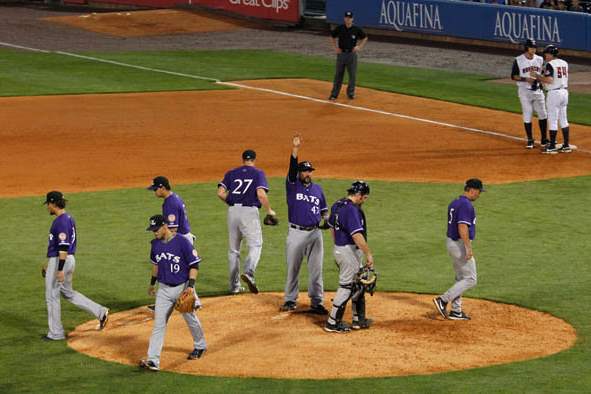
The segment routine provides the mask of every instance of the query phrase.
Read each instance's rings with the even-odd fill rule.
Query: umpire
[[[368,39],[366,33],[360,28],[353,25],[353,12],[347,11],[344,16],[344,24],[337,26],[331,33],[331,37],[334,48],[337,55],[335,76],[332,91],[329,100],[333,101],[336,100],[340,92],[346,68],[349,78],[347,90],[347,95],[349,99],[355,99],[355,89],[357,65],[357,52],[361,50],[365,45]]]

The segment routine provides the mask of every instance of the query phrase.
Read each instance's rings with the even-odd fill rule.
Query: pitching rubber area
[[[204,308],[197,312],[205,331],[208,349],[202,359],[189,361],[185,358],[192,349],[192,340],[183,318],[178,312],[174,312],[169,322],[161,363],[161,370],[197,375],[233,377],[261,377],[286,379],[330,379],[397,376],[428,374],[501,364],[541,357],[559,352],[573,346],[576,340],[575,329],[562,320],[547,314],[515,306],[474,299],[465,299],[464,308],[473,317],[471,321],[444,321],[435,310],[430,295],[379,292],[367,299],[368,315],[376,321],[369,330],[360,330],[345,334],[327,333],[322,329],[326,317],[306,313],[308,298],[303,292],[300,296],[301,307],[291,313],[277,311],[284,300],[279,292],[203,298]],[[91,356],[128,365],[136,365],[146,354],[152,326],[152,313],[145,306],[135,309],[112,314],[107,328],[101,332],[96,332],[96,319],[80,325],[69,335],[68,344],[73,349]],[[325,296],[329,301],[335,294],[329,293]],[[345,315],[350,320],[350,308]]]

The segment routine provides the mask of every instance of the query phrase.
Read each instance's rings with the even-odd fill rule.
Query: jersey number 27
[[[233,180],[235,181],[233,182],[238,184],[237,185],[232,191],[232,194],[245,194],[251,185],[253,181],[253,179],[243,179],[245,180],[239,179]]]

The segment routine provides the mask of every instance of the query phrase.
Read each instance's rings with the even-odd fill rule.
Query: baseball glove
[[[276,226],[279,222],[278,218],[275,215],[267,214],[264,219],[263,222],[265,225]]]
[[[181,294],[177,300],[175,304],[175,310],[181,313],[190,313],[194,311],[194,309],[196,298],[195,293],[193,288],[186,288]]]
[[[364,287],[366,292],[373,296],[377,283],[377,272],[370,268],[364,267],[358,274],[358,282]]]

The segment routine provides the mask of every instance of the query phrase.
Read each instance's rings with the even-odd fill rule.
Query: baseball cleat
[[[109,318],[109,309],[106,309],[105,313],[101,319],[99,321],[99,330],[103,330],[106,326],[108,322]]]
[[[148,305],[147,307],[153,314],[155,310],[155,304],[151,304],[153,305]]]
[[[198,359],[202,357],[206,350],[207,349],[194,349],[190,354],[189,352],[187,360],[193,360]]]
[[[534,140],[528,140],[525,148],[528,149],[533,149],[534,147]]]
[[[372,324],[373,324],[373,320],[371,319],[366,319],[368,318],[361,320],[352,322],[351,328],[355,330],[365,329],[369,329]]]
[[[447,302],[445,302],[439,297],[437,297],[433,299],[433,303],[434,303],[436,308],[442,317],[445,319],[447,318],[447,311],[446,313]]]
[[[572,148],[568,145],[564,145],[559,148],[558,147],[558,152],[561,153],[570,153],[572,152]]]
[[[316,304],[318,305],[312,305],[309,310],[309,313],[320,315],[328,315],[329,313],[327,309],[321,304]]]
[[[49,342],[52,341],[61,341],[65,339],[66,338],[55,339],[48,337],[50,336],[45,335],[41,335],[41,340]]]
[[[295,311],[297,306],[295,301],[287,301],[280,307],[280,311],[282,312],[286,312]]]
[[[326,332],[343,333],[348,333],[352,330],[349,326],[342,322],[338,322],[335,324],[331,324],[327,322],[325,325],[324,329]]]
[[[462,311],[461,312],[451,311],[448,316],[449,319],[452,320],[471,320],[471,318]]]
[[[159,370],[159,368],[153,361],[149,360],[140,360],[139,365],[140,368],[146,369],[151,371],[158,372]]]
[[[245,282],[248,287],[250,292],[254,294],[258,294],[260,292],[259,291],[255,283],[255,279],[251,275],[245,274],[243,274],[239,277]]]
[[[336,101],[337,99],[337,97],[331,95],[328,99],[330,101]]]
[[[246,289],[243,287],[241,286],[234,289],[230,290],[230,294],[235,295],[237,295],[241,293],[245,292]]]
[[[557,150],[556,146],[548,145],[542,151],[543,154],[557,154],[558,152],[558,148]]]
[[[355,98],[355,96],[353,95],[349,95],[347,96],[349,100],[354,100]]]

